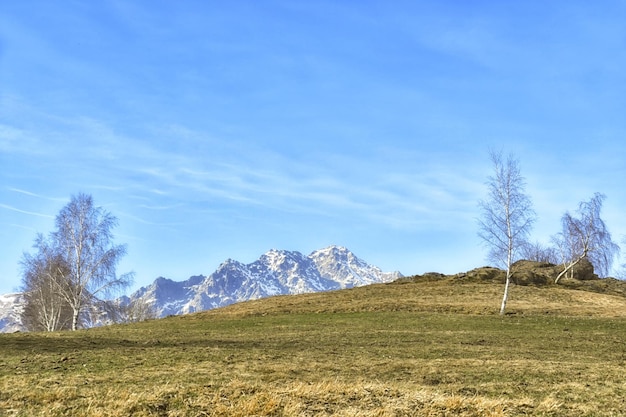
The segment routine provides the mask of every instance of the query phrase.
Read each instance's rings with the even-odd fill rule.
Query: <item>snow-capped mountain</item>
[[[358,258],[346,248],[334,246],[313,252],[308,257],[296,251],[271,250],[251,264],[246,264],[230,259],[221,264],[215,272],[208,277],[196,276],[181,282],[160,278],[151,285],[140,289],[132,295],[129,300],[152,304],[158,317],[195,312],[219,307],[243,301],[277,295],[326,291],[392,281],[402,276],[399,272],[386,273]]]
[[[23,297],[21,293],[12,293],[8,294],[0,295],[0,332],[6,332],[6,333],[18,331],[23,331],[24,329],[21,323],[21,314],[23,303]]]
[[[373,266],[358,258],[351,252],[345,248],[336,246],[330,246],[330,247],[313,252],[309,257],[314,263],[322,278],[328,279],[337,282],[340,288],[347,288],[371,284],[379,282],[388,282],[397,279],[402,276],[399,272],[389,273],[384,273],[377,267]]]
[[[233,303],[277,295],[309,293],[348,288],[376,283],[390,282],[403,276],[398,272],[386,273],[358,258],[345,247],[331,246],[314,252],[307,256],[297,251],[271,250],[264,254],[255,262],[246,264],[230,259],[222,263],[215,272],[208,276],[198,275],[183,281],[175,281],[162,277],[158,278],[150,285],[139,289],[129,297],[125,296],[116,301],[121,306],[136,305],[140,309],[150,305],[150,312],[142,311],[139,315],[146,314],[160,317],[190,313],[225,306]],[[20,323],[20,314],[22,302],[21,294],[8,294],[0,297],[0,332],[23,330]],[[104,319],[101,324],[108,322]]]

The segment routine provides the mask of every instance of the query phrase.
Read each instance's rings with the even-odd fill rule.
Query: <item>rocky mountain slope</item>
[[[0,295],[0,332],[14,332],[23,330],[21,323],[20,316],[22,308],[23,298],[20,293],[13,293],[9,294]]]
[[[246,264],[230,259],[221,264],[215,272],[208,276],[194,276],[185,281],[179,282],[160,277],[151,285],[140,289],[130,296],[127,302],[137,302],[152,305],[158,317],[190,313],[220,307],[242,301],[278,295],[327,291],[392,281],[403,276],[398,272],[386,273],[358,258],[346,248],[333,246],[313,252],[308,257],[297,251],[271,250],[252,263]]]

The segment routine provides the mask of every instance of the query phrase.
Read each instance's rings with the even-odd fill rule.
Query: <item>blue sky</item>
[[[271,248],[309,252],[333,244],[346,246],[362,258],[388,271],[398,270],[407,275],[432,271],[454,273],[485,265],[486,250],[477,237],[477,201],[485,196],[485,179],[490,174],[489,147],[517,155],[539,218],[532,238],[545,242],[558,231],[561,215],[598,191],[607,194],[603,215],[616,240],[626,235],[624,179],[626,175],[626,3],[622,1],[522,1],[217,1],[24,1],[0,5],[0,293],[14,291],[20,284],[19,259],[29,250],[37,232],[49,233],[56,215],[74,193],[85,192],[119,219],[115,242],[128,244],[128,253],[117,271],[136,273],[134,289],[162,275],[179,281],[195,274],[211,274],[227,257],[249,263]]]

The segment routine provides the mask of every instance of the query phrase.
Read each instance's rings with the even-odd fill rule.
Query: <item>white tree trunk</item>
[[[508,293],[509,289],[510,279],[508,272],[507,271],[507,275],[505,285],[504,293],[501,305],[500,314],[500,315],[504,315],[508,298]]]
[[[72,325],[71,329],[72,331],[76,331],[78,327],[78,322],[80,310],[77,308],[73,308]]]
[[[573,270],[574,266],[578,264],[585,256],[580,256],[575,260],[567,265],[563,271],[557,276],[555,280],[555,284],[558,284],[558,282],[568,271],[572,271],[572,276],[573,278]]]

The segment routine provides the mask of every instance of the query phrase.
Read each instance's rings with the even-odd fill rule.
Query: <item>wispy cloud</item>
[[[47,196],[29,191],[17,188],[9,187],[7,187],[7,190],[10,191],[20,194],[41,199],[43,199],[56,202],[62,202],[67,201],[67,198],[59,197],[53,197]]]
[[[19,146],[22,142],[23,137],[23,133],[21,130],[14,127],[3,124],[0,124],[0,151],[5,152],[11,152],[19,148]]]
[[[149,209],[147,210],[164,211],[171,210],[182,207],[184,205],[182,204],[167,205],[157,206],[153,206],[142,204],[144,205],[139,205],[140,208]]]
[[[11,191],[18,193],[23,194],[34,197],[42,198],[43,197],[39,195],[28,191],[15,188],[7,187],[8,190]]]
[[[20,209],[12,206],[0,203],[0,208],[16,212],[23,214],[40,217],[53,219],[55,217],[52,215],[41,213],[33,212],[25,210]]]
[[[7,225],[9,226],[23,230],[25,230],[33,234],[33,235],[37,233],[37,231],[35,228],[19,224],[11,223]]]
[[[90,118],[79,118],[71,120],[57,119],[51,130],[71,127],[69,136],[56,145],[55,154],[72,153],[80,155],[72,164],[79,164],[71,169],[84,171],[87,175],[80,180],[84,188],[79,191],[101,190],[145,201],[136,208],[154,211],[165,211],[180,208],[183,201],[205,201],[220,205],[226,204],[250,206],[283,212],[335,217],[347,215],[397,227],[417,227],[426,223],[432,224],[441,211],[459,212],[465,197],[475,185],[461,175],[446,173],[443,168],[427,175],[407,175],[404,163],[394,167],[394,157],[362,161],[359,156],[323,154],[295,158],[277,149],[264,149],[253,144],[227,140],[181,125],[151,126],[149,140],[141,140],[126,133],[120,134],[108,123]],[[10,191],[30,196],[58,201],[63,201],[13,186]],[[170,226],[164,222],[149,220],[136,213],[127,217],[139,223]],[[163,140],[177,142],[176,147],[163,146]]]

